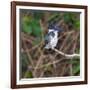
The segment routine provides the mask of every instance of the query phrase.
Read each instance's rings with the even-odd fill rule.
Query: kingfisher
[[[45,43],[46,41],[45,49],[52,49],[56,47],[58,42],[58,35],[60,31],[61,33],[62,29],[61,28],[55,25],[49,25],[48,30],[48,32],[45,37]]]

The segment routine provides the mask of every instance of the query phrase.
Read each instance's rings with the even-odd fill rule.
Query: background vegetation
[[[59,40],[57,45],[56,48],[57,49],[67,54],[71,54],[75,53],[79,54],[80,52],[80,15],[81,14],[72,12],[68,12],[44,11],[26,10],[22,9],[24,10],[20,10],[20,28],[21,32],[20,55],[20,76],[22,78],[35,78],[48,77],[52,77],[77,76],[80,74],[80,60],[78,59],[68,59],[63,56],[52,50],[47,50],[44,48],[45,44],[44,38],[48,31],[48,25],[52,23],[52,24],[56,24],[58,27],[63,29],[64,30],[60,33],[59,34]]]

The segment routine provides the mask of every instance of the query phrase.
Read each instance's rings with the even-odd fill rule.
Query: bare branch
[[[34,64],[31,56],[28,51],[26,44],[24,41],[25,40],[22,40],[26,51],[26,53],[32,66],[33,68],[34,66]]]
[[[60,54],[68,59],[76,58],[80,58],[80,54],[74,54],[76,53],[72,54],[66,54],[54,48],[52,49],[59,54]]]

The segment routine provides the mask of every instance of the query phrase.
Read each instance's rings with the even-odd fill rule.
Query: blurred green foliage
[[[39,20],[37,20],[33,18],[31,21],[32,32],[32,36],[33,35],[36,37],[41,37],[42,35],[42,31]]]
[[[25,77],[29,78],[33,78],[32,72],[31,71],[27,71],[25,74]]]
[[[32,16],[29,16],[27,15],[22,17],[22,31],[28,34],[27,34],[35,36],[35,37],[41,37],[42,34],[41,26],[40,26],[40,19],[39,19],[40,17],[38,17],[39,15],[36,14],[37,16],[35,17],[35,14],[33,18]],[[36,19],[37,17],[38,19]],[[35,17],[35,18],[34,17]]]
[[[70,25],[71,27],[76,29],[77,30],[81,29],[80,28],[80,19],[77,17],[75,16],[78,16],[74,13],[64,13],[64,19],[65,23]]]
[[[52,13],[52,15],[48,18],[48,22],[49,24],[53,23],[54,24],[58,23],[58,20],[59,22],[61,18],[62,18],[59,12],[55,12],[57,13]]]
[[[33,13],[33,17],[35,20],[39,20],[43,18],[44,17],[44,13],[41,11],[36,11],[34,12]]]
[[[70,64],[72,64],[72,74],[75,75],[79,75],[80,73],[80,61],[79,60],[74,58],[75,59],[70,60],[69,63]]]
[[[80,63],[77,63],[77,65],[73,67],[73,73],[72,71],[73,75],[80,75]]]
[[[23,16],[22,19],[21,24],[22,22],[22,31],[28,34],[31,34],[32,33],[32,29],[30,21],[30,18],[31,20],[30,16]]]
[[[72,69],[73,71],[72,70],[73,75],[77,75],[80,74],[80,61],[76,59],[71,61],[73,61],[73,65],[72,63],[73,67]],[[75,63],[75,61],[76,61],[76,62]]]
[[[24,75],[26,70],[27,70],[27,67],[29,63],[29,61],[27,55],[24,53],[19,53],[21,54],[20,57],[21,62],[19,63],[21,63],[20,66],[21,64],[20,68],[21,66],[22,78],[23,76]]]
[[[22,74],[22,78],[24,74],[24,77],[31,78],[33,77],[32,72],[28,70],[27,72],[27,70],[29,63],[30,63],[28,57],[26,53],[21,53],[20,57],[21,55],[20,59],[21,57],[21,62],[22,64],[21,65],[22,69],[21,67],[22,71],[21,69]],[[26,71],[26,72],[25,73],[25,71]]]

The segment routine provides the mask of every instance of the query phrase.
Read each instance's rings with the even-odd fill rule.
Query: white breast
[[[46,44],[45,48],[48,49],[50,49],[51,47],[51,49],[56,47],[56,46],[58,42],[58,32],[53,30],[53,31],[55,34],[55,36],[54,37],[50,36],[50,42],[47,44]],[[50,33],[50,30],[49,31]],[[52,30],[51,29],[51,31],[52,31]]]

